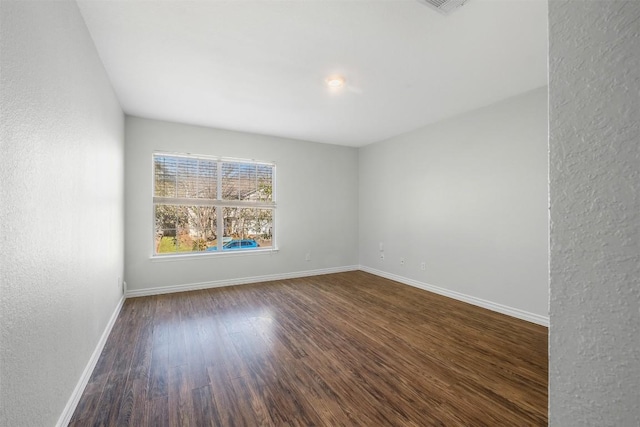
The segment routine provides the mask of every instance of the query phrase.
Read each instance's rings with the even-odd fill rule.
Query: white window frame
[[[152,230],[151,259],[175,260],[177,258],[211,256],[215,257],[277,252],[276,239],[276,162],[258,161],[254,159],[247,159],[228,157],[224,157],[187,153],[180,153],[164,151],[154,151],[151,157],[152,169],[151,177],[152,181]],[[157,204],[165,205],[188,206],[209,206],[216,207],[216,235],[221,237],[217,239],[217,251],[211,251],[156,253],[156,241],[155,208]],[[155,156],[161,156],[213,161],[217,162],[216,172],[217,176],[216,182],[217,186],[216,199],[165,197],[155,196]],[[263,248],[240,249],[231,251],[223,251],[224,220],[217,217],[224,207],[253,208],[270,209],[272,213],[271,234],[271,247]],[[272,188],[271,201],[222,200],[222,191],[223,163],[238,163],[270,166],[272,170]]]

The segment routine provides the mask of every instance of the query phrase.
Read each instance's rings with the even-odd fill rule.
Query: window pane
[[[229,162],[222,163],[222,200],[229,200],[268,201],[272,200],[272,188],[273,166],[249,163]]]
[[[175,197],[176,193],[176,159],[171,157],[163,156],[154,156],[154,196],[163,197]]]
[[[187,252],[201,252],[216,246],[216,208],[209,206],[182,206],[158,204],[155,208],[156,230],[156,253]]]
[[[192,248],[193,251],[205,251],[217,246],[217,232],[216,209],[215,207],[207,206],[190,207],[190,232]]]
[[[212,199],[216,199],[217,195],[217,162],[206,160],[199,160],[197,186],[198,190],[196,196],[197,198]]]
[[[225,233],[223,250],[227,250],[267,248],[272,247],[273,210],[269,209],[227,207],[226,207],[223,208],[224,222],[224,233]]]
[[[174,230],[177,228],[177,207],[169,205],[159,205],[161,204],[155,206],[155,225],[156,233],[169,229]]]
[[[155,246],[155,250],[157,254],[161,254],[174,253],[177,251],[177,247],[176,230],[164,230],[160,234],[156,234]]]
[[[156,155],[154,158],[154,196],[163,197],[195,198],[216,199],[217,183],[217,162],[205,159],[176,157]]]
[[[272,196],[273,189],[273,166],[265,165],[257,165],[256,175],[257,181],[257,185],[256,200],[261,201],[273,201],[273,194]]]

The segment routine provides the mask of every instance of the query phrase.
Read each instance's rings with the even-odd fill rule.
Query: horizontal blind
[[[268,206],[274,206],[274,164],[246,161],[204,158],[183,155],[157,154],[153,155],[154,167],[154,202],[161,203],[228,206],[240,202],[241,205]]]
[[[228,200],[263,201],[272,201],[273,166],[271,165],[246,163],[242,162],[222,162],[222,200]]]
[[[188,199],[204,199],[213,200],[217,199],[217,162],[209,159],[204,159],[163,155],[154,155],[154,197],[161,197],[179,198]]]

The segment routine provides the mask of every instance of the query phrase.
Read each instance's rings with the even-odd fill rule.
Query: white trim
[[[262,249],[252,249],[223,251],[220,252],[216,251],[209,251],[189,253],[190,252],[172,254],[152,255],[149,258],[151,262],[160,262],[183,261],[191,259],[212,259],[212,257],[219,258],[238,256],[257,255],[270,255],[277,254],[280,250],[277,248],[266,248]]]
[[[276,209],[277,207],[275,202],[269,202],[238,200],[228,200],[206,199],[168,197],[154,196],[153,201],[154,205],[160,204],[165,205],[196,206],[230,207],[250,208],[271,209]]]
[[[221,287],[263,282],[304,277],[328,274],[359,270],[359,265],[346,266],[322,269],[258,276],[203,282],[168,286],[149,288],[134,290],[127,290],[126,297],[128,298],[179,292]]]
[[[549,327],[549,317],[540,315],[515,308],[493,302],[443,288],[432,285],[408,278],[368,267],[360,265],[359,269],[363,271],[408,285],[451,298],[507,315],[544,326]]]
[[[108,337],[114,325],[123,305],[126,297],[123,295],[117,305],[106,326],[104,331],[97,344],[80,378],[55,426],[58,427],[66,427],[69,423],[90,378],[106,343]]]
[[[162,205],[191,206],[205,206],[219,208],[229,207],[234,208],[252,208],[272,211],[271,231],[272,237],[272,246],[276,244],[275,214],[277,209],[276,200],[276,162],[257,161],[252,159],[239,159],[187,153],[174,153],[155,150],[151,155],[152,165],[151,169],[152,189],[152,228],[151,240],[152,256],[171,256],[178,253],[166,253],[160,254],[156,253],[157,248],[156,211],[157,206]],[[156,184],[156,157],[177,158],[187,159],[199,161],[204,160],[216,163],[217,183],[215,199],[207,198],[173,197],[155,196]],[[271,201],[266,201],[229,200],[223,199],[222,191],[223,175],[223,165],[229,163],[245,164],[256,166],[267,166],[271,168]],[[224,221],[217,220],[216,234],[221,237],[224,233]],[[218,239],[217,246],[220,253],[223,248],[223,241]],[[214,216],[219,219],[219,209]],[[176,174],[176,186],[178,178]]]
[[[248,162],[256,164],[265,165],[274,165],[277,163],[275,161],[271,161],[241,158],[221,156],[216,156],[204,154],[184,152],[175,152],[157,149],[153,151],[152,155],[165,155],[174,157],[178,157],[192,159],[199,159],[212,160],[226,162]]]

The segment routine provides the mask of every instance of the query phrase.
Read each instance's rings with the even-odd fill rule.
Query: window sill
[[[243,250],[215,253],[189,253],[173,255],[154,255],[149,258],[152,262],[163,262],[180,261],[198,259],[209,259],[233,257],[239,257],[259,255],[272,255],[279,252],[279,248],[273,248],[269,249]]]

